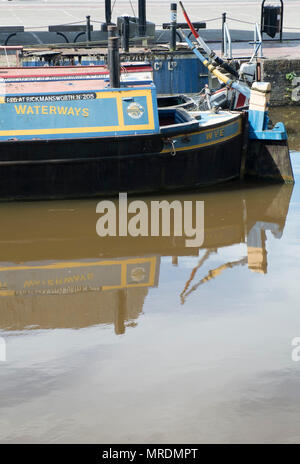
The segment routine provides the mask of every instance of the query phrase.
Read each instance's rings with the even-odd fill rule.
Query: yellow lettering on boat
[[[209,140],[211,140],[213,137],[213,133],[212,132],[208,132],[206,135],[206,139]]]
[[[82,108],[76,108],[75,106],[75,111],[77,116],[79,116],[81,109]]]
[[[32,287],[38,285],[40,285],[40,281],[35,281],[29,280],[31,281],[25,281],[24,286],[24,288],[28,287]]]
[[[74,111],[72,107],[70,107],[68,113],[68,115],[71,115],[71,113],[74,117],[74,114],[75,116]]]
[[[214,132],[214,137],[216,138],[223,137],[224,135],[224,129],[218,128],[220,129],[215,129]]]
[[[48,107],[44,105],[43,107],[42,105],[42,114],[48,115]]]
[[[55,114],[56,116],[56,107],[54,106],[50,106],[49,112],[50,116],[51,114]]]
[[[27,113],[28,114],[34,114],[34,112],[31,106],[28,106]]]
[[[17,114],[23,114],[24,116],[27,106],[27,105],[14,105],[15,110]]]
[[[34,107],[36,111],[36,114],[39,114],[39,110],[40,106],[39,105],[35,105]]]
[[[58,114],[61,115],[66,115],[67,113],[68,108],[66,107],[57,107]]]
[[[89,109],[87,108],[83,108],[82,111],[82,113],[84,117],[88,117],[89,115]]]

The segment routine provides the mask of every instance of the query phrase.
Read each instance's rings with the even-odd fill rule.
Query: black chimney
[[[146,34],[146,0],[139,0],[138,5],[139,23],[139,36],[140,36],[144,37]]]
[[[109,26],[107,25],[111,24],[111,0],[105,0],[105,15],[106,25]]]

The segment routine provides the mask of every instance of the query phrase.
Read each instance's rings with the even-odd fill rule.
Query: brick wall
[[[298,105],[300,106],[300,59],[279,59],[273,60],[269,59],[262,61],[262,80],[271,82],[272,86],[271,99],[271,106]],[[290,74],[291,80],[287,79],[287,74]]]

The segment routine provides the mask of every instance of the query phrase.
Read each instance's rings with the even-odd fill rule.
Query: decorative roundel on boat
[[[140,104],[136,102],[132,102],[134,103],[130,103],[127,108],[127,113],[130,117],[134,119],[137,119],[141,118],[145,111],[144,107]]]
[[[146,275],[146,272],[144,268],[142,267],[137,267],[133,269],[132,268],[131,275],[131,279],[135,282],[140,282],[145,279]]]

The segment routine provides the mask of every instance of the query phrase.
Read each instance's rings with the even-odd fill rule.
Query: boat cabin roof
[[[0,79],[17,79],[36,78],[67,77],[87,76],[100,75],[104,76],[109,74],[109,71],[106,65],[95,66],[91,65],[87,66],[83,66],[68,66],[46,67],[48,66],[40,67],[26,67],[22,68],[18,67],[12,68],[0,68]],[[122,63],[121,71],[126,72],[152,71],[151,65],[144,63],[124,62],[126,63]]]
[[[103,89],[109,87],[109,72],[108,67],[104,66],[84,66],[54,67],[10,68],[0,68],[0,92],[2,95],[7,94],[22,94],[64,92],[88,92]],[[135,77],[136,73],[148,73],[152,71],[151,65],[145,63],[123,63],[121,69],[121,86],[126,87],[125,81],[130,81],[130,88],[146,84]],[[150,83],[152,79],[148,78]]]
[[[10,95],[43,94],[79,92],[93,92],[100,91],[104,89],[109,89],[109,81],[101,79],[95,79],[91,80],[67,81],[50,81],[26,82],[0,83],[0,95]],[[129,88],[145,87],[145,83],[137,81],[134,83],[130,82],[128,86]],[[120,89],[126,89],[126,83],[121,83]]]
[[[3,95],[15,95],[36,94],[59,93],[82,92],[92,92],[103,89],[108,87],[109,83],[102,79],[95,79],[93,80],[63,81],[52,81],[24,82],[23,81],[10,83],[10,82],[0,84],[0,93]]]

